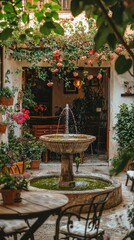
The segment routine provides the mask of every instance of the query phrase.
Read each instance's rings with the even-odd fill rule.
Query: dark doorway
[[[84,70],[88,71],[93,77],[92,79],[85,79],[85,85],[83,85],[83,89],[84,97],[82,98],[78,98],[73,101],[73,111],[77,120],[78,131],[81,133],[92,135],[96,136],[96,141],[92,144],[93,148],[93,152],[98,155],[102,155],[106,157],[108,160],[108,148],[109,130],[108,132],[109,126],[109,86],[110,68],[85,68]],[[102,78],[98,79],[97,75],[100,70],[102,74]],[[89,148],[87,152],[91,151],[91,147],[89,145]]]
[[[52,114],[52,88],[47,86],[46,81],[41,80],[35,70],[28,68],[23,68],[23,107],[24,107],[30,110],[30,116],[41,116],[39,117],[51,116]],[[48,76],[50,74],[48,71]],[[40,124],[38,119],[38,124]],[[45,69],[44,67],[45,71],[47,71],[46,69]]]

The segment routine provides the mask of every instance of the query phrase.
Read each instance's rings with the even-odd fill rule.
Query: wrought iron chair
[[[98,194],[92,198],[91,202],[84,204],[79,204],[68,207],[61,212],[57,219],[56,224],[56,229],[55,233],[54,240],[65,239],[70,239],[68,238],[83,240],[92,239],[103,240],[104,230],[100,228],[100,221],[104,207],[108,199],[110,192],[110,191],[107,192]]]
[[[133,191],[134,185],[134,162],[133,162],[129,164],[128,169],[126,173],[127,174],[126,185],[127,187],[128,181],[129,180],[133,181],[132,182],[131,189],[131,191]]]
[[[18,237],[18,235],[25,233],[28,230],[30,226],[28,221],[20,220],[0,220],[0,240],[6,240],[8,236],[9,237],[13,237],[14,240],[20,239]],[[34,237],[32,233],[30,240],[34,240]]]

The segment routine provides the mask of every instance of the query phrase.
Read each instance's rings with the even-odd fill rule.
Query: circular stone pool
[[[84,175],[78,175],[80,176],[75,179],[79,179],[78,183],[80,180],[80,178],[85,179],[85,178],[98,181],[99,182],[105,182],[107,186],[101,186],[101,188],[87,189],[87,188],[84,190],[79,190],[79,191],[75,189],[67,190],[51,190],[52,188],[50,185],[50,189],[42,189],[43,192],[44,191],[50,191],[62,193],[66,195],[68,197],[69,201],[67,205],[65,206],[69,206],[81,203],[86,203],[94,196],[99,193],[105,192],[107,191],[111,191],[110,196],[106,205],[105,204],[105,209],[113,208],[114,207],[121,203],[122,199],[122,193],[121,184],[120,184],[116,181],[108,177],[103,175],[93,174],[88,175],[82,174]],[[32,184],[36,181],[42,181],[42,179],[46,179],[46,181],[47,182],[48,181],[47,179],[50,178],[54,178],[58,179],[58,175],[54,174],[53,175],[49,174],[51,175],[42,176],[34,178],[31,179],[31,184],[30,188],[36,188],[32,186]],[[38,190],[42,190],[38,188],[37,188],[35,189]]]

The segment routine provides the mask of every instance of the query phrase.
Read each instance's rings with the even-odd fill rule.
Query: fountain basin
[[[44,135],[40,137],[40,140],[44,142],[46,144],[46,148],[53,152],[59,153],[62,154],[71,154],[84,152],[88,147],[89,145],[90,144],[96,140],[96,137],[94,136],[83,134],[50,134],[48,135]]]
[[[121,184],[114,180],[108,177],[103,175],[93,174],[88,175],[82,174],[83,175],[79,175],[79,177],[86,178],[84,177],[91,178],[100,179],[107,182],[111,183],[111,185],[102,189],[86,190],[80,191],[76,191],[58,190],[58,193],[60,193],[64,194],[68,197],[69,201],[66,207],[73,205],[84,203],[86,203],[91,200],[91,198],[97,194],[102,193],[107,191],[111,191],[109,198],[105,206],[105,209],[109,209],[114,207],[121,203],[122,201],[122,191]],[[58,176],[57,174],[49,174],[45,176],[44,175],[39,177],[33,178],[32,177],[31,182],[36,180],[39,179]],[[50,190],[42,189],[43,192],[44,191],[48,191],[57,192],[57,190]],[[41,189],[30,186],[30,188],[38,190],[41,190]],[[86,208],[85,211],[86,213]]]

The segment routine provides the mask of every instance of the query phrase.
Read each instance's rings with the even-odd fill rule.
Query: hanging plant
[[[76,21],[72,18],[68,19],[61,19],[60,24],[63,28],[65,33],[64,36],[60,36],[52,32],[49,36],[40,39],[40,43],[39,44],[33,43],[31,48],[28,43],[27,48],[22,49],[20,45],[12,49],[11,53],[11,57],[16,60],[21,61],[25,60],[31,64],[31,68],[36,69],[39,78],[45,81],[48,79],[47,75],[41,66],[36,66],[43,61],[48,67],[51,72],[56,76],[58,80],[63,80],[68,86],[68,75],[67,68],[69,72],[74,72],[79,64],[78,60],[79,61],[84,61],[85,66],[90,67],[97,63],[99,67],[100,66],[109,60],[110,62],[115,58],[115,54],[120,55],[123,57],[126,52],[125,48],[121,45],[118,45],[115,50],[111,50],[107,43],[102,47],[95,51],[95,44],[94,39],[96,35],[97,31],[96,22],[93,18],[88,19],[84,18],[80,21]],[[98,79],[101,79],[102,76],[100,72],[98,72]],[[125,41],[129,41],[129,38]],[[89,74],[87,71],[87,77]],[[132,42],[132,35],[131,40]],[[40,46],[41,42],[41,48]]]

